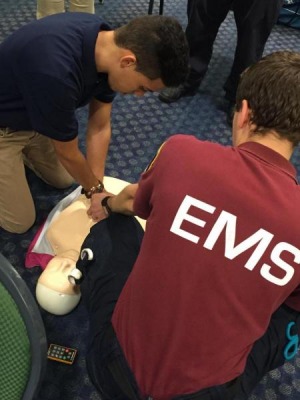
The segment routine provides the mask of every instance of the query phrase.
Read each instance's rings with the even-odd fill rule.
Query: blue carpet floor
[[[108,158],[106,174],[133,182],[137,179],[164,139],[175,133],[184,133],[193,134],[200,138],[230,145],[230,130],[226,124],[225,118],[222,86],[230,69],[234,52],[236,35],[233,17],[230,13],[221,27],[215,44],[213,56],[209,70],[197,94],[193,97],[184,98],[172,105],[160,104],[156,94],[148,94],[141,98],[118,95],[113,106],[113,135]],[[81,303],[77,309],[68,316],[56,317],[42,311],[43,318],[49,343],[58,343],[78,349],[78,358],[72,367],[49,361],[47,368],[47,373],[37,400],[100,400],[99,396],[91,384],[87,375],[84,360],[88,325],[86,311]],[[28,171],[28,178],[30,182],[37,210],[37,218],[35,226],[24,235],[13,235],[0,230],[0,250],[24,278],[33,293],[40,271],[37,267],[30,270],[24,269],[24,255],[37,229],[55,204],[69,192],[52,189]],[[264,378],[248,400],[293,400],[300,399],[300,357],[296,357],[291,363],[287,363],[284,367],[273,371]],[[1,0],[0,5],[0,41],[19,27],[35,18],[35,0]],[[97,14],[101,15],[116,28],[135,16],[146,14],[148,9],[148,0],[105,0],[104,4],[95,3]],[[265,48],[265,53],[286,49],[300,51],[300,31],[276,25]],[[186,26],[186,0],[166,0],[164,14],[177,17],[182,24]],[[83,109],[77,112],[80,126],[80,143],[84,151],[84,136],[87,110]],[[300,155],[298,150],[292,158],[300,176]],[[153,13],[157,13],[159,0],[156,0]]]

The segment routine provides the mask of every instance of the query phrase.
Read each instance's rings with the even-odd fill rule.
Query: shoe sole
[[[166,97],[161,94],[158,95],[159,100],[163,102],[168,104],[171,103],[178,101],[180,98],[185,97],[194,97],[197,92],[196,90],[195,92],[187,93],[183,94],[175,99],[175,98]]]

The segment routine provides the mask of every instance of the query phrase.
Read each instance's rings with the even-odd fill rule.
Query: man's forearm
[[[103,180],[105,168],[106,159],[109,145],[111,136],[111,131],[108,129],[95,133],[88,132],[87,137],[87,160],[90,167],[94,174],[98,179]]]
[[[99,183],[99,179],[93,172],[84,156],[81,152],[78,147],[78,137],[72,140],[67,142],[63,142],[52,140],[57,156],[59,160],[72,177],[87,191]]]
[[[138,184],[133,184],[126,186],[118,195],[110,197],[107,202],[107,204],[109,208],[112,212],[116,212],[121,213],[127,215],[133,215],[134,213],[133,208],[133,204],[135,195],[138,188]]]
[[[59,156],[59,159],[65,168],[69,173],[75,180],[77,182],[87,191],[91,188],[99,183],[98,177],[95,176],[88,163],[84,156],[79,152],[78,156],[71,159]]]
[[[103,103],[93,99],[90,104],[89,109],[89,115],[86,140],[86,154],[88,163],[95,176],[102,181],[104,175],[106,158],[111,136],[111,125],[110,121],[111,115],[111,110],[112,106],[111,103]]]

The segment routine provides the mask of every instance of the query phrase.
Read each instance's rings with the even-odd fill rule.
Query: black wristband
[[[108,216],[112,214],[113,211],[112,210],[109,206],[108,203],[109,198],[113,197],[111,196],[107,196],[102,199],[101,204],[105,211]]]

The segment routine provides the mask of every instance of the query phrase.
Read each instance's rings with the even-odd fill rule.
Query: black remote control
[[[76,349],[67,347],[65,346],[54,344],[50,344],[47,355],[48,359],[49,359],[67,364],[71,365],[74,361],[77,351]]]

